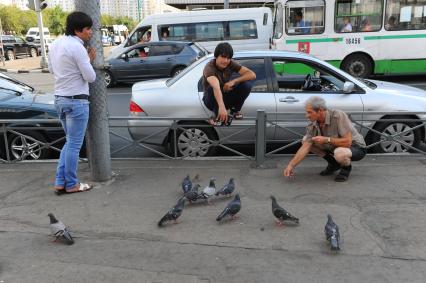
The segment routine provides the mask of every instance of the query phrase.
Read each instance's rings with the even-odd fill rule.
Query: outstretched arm
[[[287,177],[293,177],[294,175],[294,169],[309,153],[312,146],[311,142],[304,141],[302,145],[296,153],[295,155],[284,170],[283,174]]]

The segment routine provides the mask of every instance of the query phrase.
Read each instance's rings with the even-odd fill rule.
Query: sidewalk
[[[422,156],[372,156],[354,164],[352,176],[347,183],[335,183],[332,177],[322,177],[317,174],[326,164],[318,158],[310,157],[297,168],[295,180],[290,181],[282,177],[282,169],[290,158],[268,161],[268,169],[256,169],[250,161],[220,161],[114,160],[112,164],[116,176],[112,181],[97,185],[92,191],[69,195],[57,196],[51,191],[56,163],[24,163],[0,166],[0,282],[272,282],[423,282],[426,277],[426,208],[426,158]],[[242,208],[236,221],[219,224],[214,220],[229,200],[217,198],[209,205],[202,202],[184,208],[180,224],[157,228],[157,222],[181,195],[180,182],[186,174],[198,175],[203,188],[211,177],[215,177],[219,188],[231,178],[235,178],[237,190],[241,194]],[[50,211],[70,227],[75,238],[75,245],[69,246],[51,242],[47,215]],[[327,213],[331,213],[340,228],[342,239],[342,250],[337,254],[331,254],[323,233]],[[300,219],[300,226],[275,227],[269,195],[274,195],[282,206]],[[80,164],[81,180],[89,180],[90,172],[87,164]]]
[[[37,56],[39,57],[26,57],[17,59],[12,61],[6,60],[5,62],[5,66],[3,66],[3,64],[0,59],[0,72],[24,73],[33,72],[49,72],[47,69],[43,70],[40,65],[41,56]],[[113,47],[104,47],[104,56],[106,57],[109,53]]]

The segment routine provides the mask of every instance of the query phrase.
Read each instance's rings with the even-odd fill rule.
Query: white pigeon
[[[205,187],[200,194],[200,198],[206,199],[208,203],[210,197],[214,195],[216,193],[216,189],[214,181],[216,180],[213,178],[211,178],[208,186]]]
[[[48,214],[48,215],[50,219],[50,226],[52,235],[56,237],[55,241],[62,238],[65,242],[66,244],[71,245],[75,242],[74,241],[70,233],[65,225],[60,221],[51,213]]]

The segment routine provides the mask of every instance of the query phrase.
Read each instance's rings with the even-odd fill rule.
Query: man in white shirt
[[[77,175],[79,153],[83,142],[87,126],[89,115],[89,87],[88,83],[95,82],[96,75],[91,63],[95,59],[96,55],[95,49],[91,48],[85,48],[84,43],[89,41],[92,35],[92,20],[87,14],[80,12],[73,12],[67,17],[66,24],[66,36],[61,37],[53,43],[49,51],[49,71],[54,75],[55,81],[55,105],[64,130],[66,135],[66,141],[61,151],[59,162],[57,167],[55,183],[55,191],[57,194],[81,192],[89,190],[93,187],[88,184],[79,182]]]

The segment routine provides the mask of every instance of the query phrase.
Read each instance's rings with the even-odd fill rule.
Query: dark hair
[[[220,56],[222,56],[231,59],[233,56],[233,50],[232,46],[228,43],[226,42],[222,42],[217,45],[214,51],[214,57],[216,58]]]
[[[76,35],[75,33],[76,29],[78,31],[82,31],[85,27],[90,28],[93,26],[93,22],[91,18],[86,14],[82,12],[76,12],[73,12],[67,16],[66,23],[66,29],[65,34],[68,35]]]
[[[303,18],[303,12],[301,11],[297,11],[296,14],[298,16],[301,18]]]

